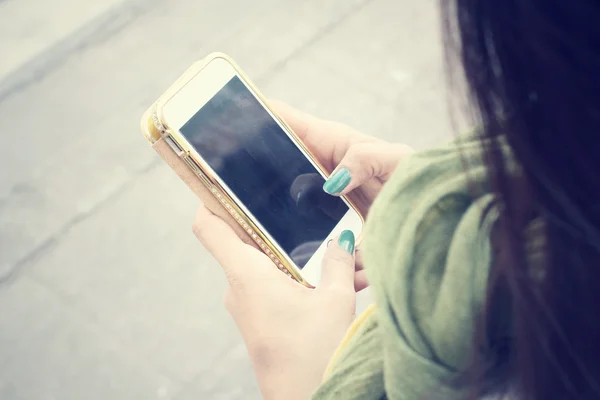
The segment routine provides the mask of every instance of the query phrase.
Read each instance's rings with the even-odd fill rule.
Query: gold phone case
[[[154,149],[200,199],[208,209],[228,223],[240,238],[246,243],[251,245],[264,252],[280,270],[293,279],[308,287],[313,287],[301,275],[278,248],[265,235],[227,193],[212,175],[211,171],[203,161],[195,159],[192,153],[183,144],[176,141],[161,117],[161,106],[173,96],[211,61],[216,58],[222,58],[232,65],[240,77],[252,90],[257,97],[262,101],[272,114],[277,115],[269,108],[265,99],[235,62],[229,57],[221,53],[212,53],[204,59],[195,63],[144,113],[141,123],[142,132]],[[306,151],[321,171],[325,172],[321,165],[282,119],[276,116],[279,122],[291,133],[296,144]],[[363,217],[355,205],[347,199],[353,210]]]

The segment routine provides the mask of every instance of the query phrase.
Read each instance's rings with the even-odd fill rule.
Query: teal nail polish
[[[342,168],[334,173],[331,177],[329,177],[323,186],[323,190],[329,194],[333,195],[341,193],[344,189],[350,182],[352,177],[349,170],[345,168]]]
[[[340,235],[338,241],[338,245],[349,253],[352,254],[354,253],[355,243],[355,237],[352,231],[348,230],[344,230]]]

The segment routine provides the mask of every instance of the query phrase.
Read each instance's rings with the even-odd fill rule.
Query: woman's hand
[[[271,100],[270,105],[279,116],[290,126],[321,164],[331,175],[323,188],[330,194],[335,196],[346,195],[353,200],[363,214],[367,215],[369,208],[385,183],[393,173],[399,161],[409,154],[415,152],[409,146],[387,142],[361,133],[341,123],[323,120],[297,110],[284,103]],[[358,292],[367,287],[368,283],[363,268],[360,248],[356,249],[356,259],[355,288]]]
[[[225,222],[213,214],[203,206],[199,206],[194,225],[194,233],[224,269],[229,285],[225,298],[226,307],[233,317],[244,339],[265,399],[307,400],[320,383],[329,360],[345,334],[354,317],[356,296],[354,289],[354,235],[349,231],[343,232],[337,240],[329,245],[323,261],[322,278],[318,288],[310,289],[300,285],[279,271],[268,257],[253,247],[244,243]]]
[[[270,105],[274,110],[292,129],[326,170],[332,174],[325,188],[331,195],[344,195],[352,192],[349,196],[365,215],[384,184],[389,178],[402,158],[414,151],[410,147],[402,144],[389,143],[361,133],[341,123],[323,120],[299,111],[282,102],[270,101]]]
[[[225,304],[238,326],[246,343],[263,394],[266,399],[307,400],[320,383],[327,365],[354,317],[356,296],[354,292],[368,285],[361,269],[355,270],[354,235],[347,230],[334,242],[330,244],[323,261],[323,274],[318,289],[309,289],[293,281],[277,269],[269,258],[255,248],[244,243],[225,222],[201,205],[196,216],[193,232],[222,266],[229,282],[229,288],[225,297]],[[408,146],[387,143],[360,133],[342,124],[321,120],[298,111],[282,103],[272,102],[273,108],[286,121],[328,172],[334,172],[323,188],[332,195],[345,194],[354,189],[351,196],[365,214],[401,158],[412,151]],[[360,251],[356,255],[360,265]]]

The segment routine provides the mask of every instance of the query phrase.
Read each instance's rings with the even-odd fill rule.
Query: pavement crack
[[[162,160],[157,158],[144,167],[136,171],[129,176],[127,180],[120,185],[112,192],[88,209],[75,215],[64,224],[53,234],[14,263],[6,268],[4,273],[0,275],[0,289],[8,285],[19,276],[24,267],[41,258],[52,249],[59,244],[61,239],[74,227],[90,218],[107,205],[122,196],[135,181],[139,177],[149,172],[160,164]]]
[[[33,84],[40,81],[52,72],[56,70],[66,63],[70,55],[77,53],[106,41],[118,33],[146,12],[151,9],[149,3],[158,2],[158,0],[126,0],[103,13],[40,53],[29,61],[19,67],[0,81],[0,105],[11,96],[24,90]]]

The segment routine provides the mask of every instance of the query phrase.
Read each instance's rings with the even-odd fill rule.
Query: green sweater
[[[446,383],[460,371],[470,359],[475,317],[484,305],[491,259],[490,232],[498,216],[498,211],[488,185],[479,140],[466,139],[445,147],[416,154],[402,161],[372,207],[367,222],[362,250],[368,278],[375,296],[376,311],[370,315],[344,348],[340,349],[332,371],[314,395],[313,399],[375,399],[412,400],[437,398],[449,400],[467,397]]]

